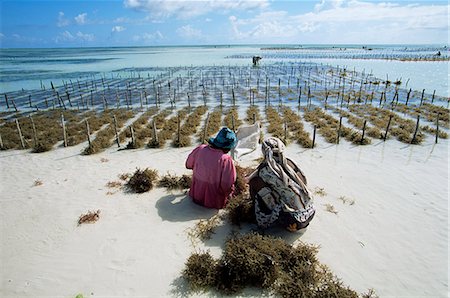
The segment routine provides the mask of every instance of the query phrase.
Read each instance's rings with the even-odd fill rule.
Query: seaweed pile
[[[327,267],[319,262],[317,258],[318,247],[302,243],[295,246],[290,245],[280,238],[260,235],[255,232],[243,235],[235,236],[227,240],[224,252],[219,259],[213,258],[209,252],[197,253],[190,256],[181,275],[187,280],[191,290],[196,291],[214,289],[224,294],[235,294],[240,292],[246,287],[258,287],[278,296],[283,297],[330,297],[343,298],[376,297],[371,289],[367,294],[361,295],[343,284],[336,276],[331,273]]]
[[[148,169],[140,170],[142,169],[137,169],[126,184],[126,188],[131,192],[140,193],[146,192],[152,189],[154,185],[154,183],[157,179],[158,175],[157,171],[147,168]]]

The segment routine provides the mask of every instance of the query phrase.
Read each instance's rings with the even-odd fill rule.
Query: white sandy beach
[[[106,187],[107,182],[120,181],[117,175],[134,172],[138,168],[156,168],[162,176],[168,172],[175,174],[190,173],[184,167],[184,160],[194,147],[178,149],[144,149],[117,151],[116,147],[94,156],[79,155],[84,144],[69,148],[61,148],[41,154],[32,154],[26,151],[0,151],[1,282],[0,297],[74,297],[81,292],[86,297],[170,297],[187,295],[180,273],[189,255],[195,251],[208,249],[217,257],[231,228],[228,223],[217,228],[217,232],[209,241],[193,243],[188,236],[189,229],[194,227],[199,219],[211,217],[216,212],[193,204],[183,193],[156,188],[145,194],[125,193],[122,189]],[[287,155],[297,161],[306,174],[311,190],[323,189],[325,195],[315,194],[317,215],[304,234],[293,234],[275,229],[268,232],[281,236],[290,243],[301,241],[320,245],[319,259],[349,286],[361,293],[372,287],[380,297],[448,297],[448,243],[449,145],[447,139],[434,146],[430,137],[424,145],[409,146],[393,140],[365,146],[355,146],[345,143],[336,146],[327,144],[319,138],[319,146],[314,149],[304,149],[294,144],[287,146]],[[100,219],[95,223],[76,226],[80,214],[100,209]],[[325,204],[333,204],[337,214],[326,211]],[[246,291],[243,295],[261,295],[258,291]],[[217,293],[197,294],[201,296],[217,295]],[[43,185],[34,185],[38,179]]]

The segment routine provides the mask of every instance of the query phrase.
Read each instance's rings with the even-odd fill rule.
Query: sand
[[[106,187],[107,182],[121,181],[118,176],[124,173],[133,173],[136,169],[149,167],[158,170],[160,174],[172,173],[179,175],[190,172],[184,168],[184,160],[193,148],[142,149],[118,151],[116,147],[92,156],[83,156],[79,153],[86,145],[82,144],[71,148],[60,148],[41,154],[13,150],[0,152],[1,283],[0,297],[74,297],[81,292],[85,297],[173,297],[186,295],[185,286],[179,274],[191,252],[208,249],[217,257],[231,228],[228,224],[221,225],[211,239],[205,242],[192,242],[188,234],[199,220],[210,217],[217,212],[196,205],[182,192],[156,188],[145,194],[126,193],[123,189]],[[346,142],[336,145],[327,144],[319,136],[317,149],[303,149],[294,143],[288,146],[287,155],[296,161],[307,175],[309,187],[315,192],[316,217],[304,233],[290,233],[272,228],[269,233],[281,236],[290,243],[301,241],[320,245],[318,257],[325,264],[350,287],[362,293],[372,287],[380,297],[448,297],[448,246],[449,142],[445,140],[434,146],[431,136],[425,144],[412,146],[391,140],[366,146],[354,146]],[[100,218],[96,223],[77,226],[79,215],[100,209]],[[250,297],[262,294],[255,289],[244,292]],[[332,205],[338,214],[327,211],[327,207]],[[193,296],[210,296],[208,292]]]

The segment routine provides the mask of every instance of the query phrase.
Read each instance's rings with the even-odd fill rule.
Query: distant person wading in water
[[[194,149],[189,155],[185,163],[186,169],[193,169],[193,175],[191,187],[189,191],[189,195],[195,203],[206,207],[219,209],[224,208],[228,200],[231,196],[234,190],[234,185],[236,178],[236,170],[232,158],[227,153],[236,146],[237,140],[235,133],[228,128],[224,127],[219,132],[216,137],[208,140],[209,145],[201,145]]]

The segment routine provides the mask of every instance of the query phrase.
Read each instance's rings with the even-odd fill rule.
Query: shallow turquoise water
[[[402,87],[417,90],[426,89],[427,94],[436,90],[436,95],[449,96],[449,62],[406,62],[371,59],[388,55],[395,57],[411,57],[432,55],[443,46],[407,46],[398,47],[390,45],[374,46],[372,51],[363,50],[360,46],[346,46],[345,50],[331,46],[313,46],[290,50],[276,50],[276,46],[271,45],[246,46],[202,46],[180,47],[151,47],[52,49],[0,49],[0,93],[23,89],[40,89],[41,83],[49,87],[51,81],[59,85],[62,81],[82,79],[95,75],[103,75],[107,76],[111,73],[120,73],[125,76],[134,68],[192,66],[237,66],[251,65],[251,56],[256,55],[262,56],[261,65],[269,65],[275,63],[309,61],[343,67],[361,72],[372,73],[381,79],[402,80]],[[442,50],[442,55],[448,55],[448,48]],[[357,57],[363,57],[366,59],[348,59]]]

